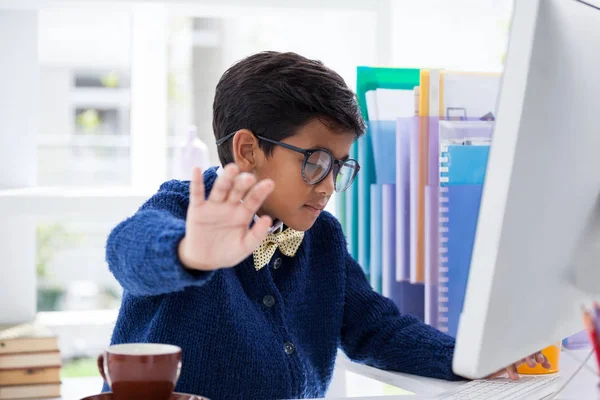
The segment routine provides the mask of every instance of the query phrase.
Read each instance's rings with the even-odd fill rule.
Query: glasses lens
[[[350,159],[352,160],[347,160],[341,165],[337,174],[335,178],[335,190],[338,192],[342,192],[348,188],[352,183],[358,171],[359,167],[357,161]]]
[[[329,173],[333,160],[331,155],[324,151],[319,150],[315,151],[309,156],[304,164],[303,175],[305,181],[310,184],[315,184],[321,180]]]

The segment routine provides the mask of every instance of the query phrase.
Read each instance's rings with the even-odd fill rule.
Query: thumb
[[[252,228],[247,231],[245,235],[242,239],[242,247],[245,251],[245,253],[252,253],[264,240],[267,236],[268,232],[272,225],[272,219],[268,216],[262,216],[253,224]]]

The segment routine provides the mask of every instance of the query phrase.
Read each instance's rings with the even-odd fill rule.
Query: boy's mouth
[[[305,204],[304,207],[309,211],[314,213],[318,215],[324,209],[326,204],[320,203],[308,203],[310,204]]]

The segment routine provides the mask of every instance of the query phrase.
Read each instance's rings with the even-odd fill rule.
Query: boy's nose
[[[335,189],[334,179],[333,174],[333,168],[332,170],[321,182],[317,184],[315,189],[318,193],[322,193],[326,195],[327,196],[331,196],[333,193]]]

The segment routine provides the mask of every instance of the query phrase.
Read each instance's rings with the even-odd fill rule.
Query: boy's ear
[[[249,129],[240,129],[233,137],[232,149],[235,163],[237,164],[241,171],[248,172],[254,170],[260,151],[259,142],[255,135]]]

